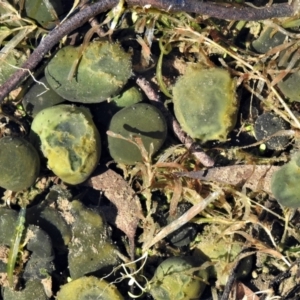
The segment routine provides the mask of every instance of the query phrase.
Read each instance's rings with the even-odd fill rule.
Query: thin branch
[[[221,195],[222,191],[218,189],[218,191],[213,192],[208,196],[200,202],[192,207],[185,213],[177,219],[168,225],[163,228],[152,240],[144,244],[142,248],[144,253],[146,251],[156,243],[163,239],[168,235],[181,227],[188,222],[207,207],[207,206],[215,200]]]
[[[185,12],[201,14],[221,19],[234,20],[256,21],[274,18],[293,16],[298,9],[298,0],[294,0],[293,4],[283,3],[266,6],[257,8],[249,6],[235,5],[228,5],[228,3],[220,3],[191,0],[127,0],[127,2],[131,7],[132,5],[139,6],[152,7],[173,12],[185,11]]]
[[[207,2],[192,0],[127,0],[127,6],[139,6],[150,7],[166,10],[172,12],[182,11],[206,15],[217,18],[232,20],[261,20],[278,17],[289,17],[294,15],[298,10],[299,0],[296,0],[290,5],[286,3],[275,4],[271,6],[266,6],[259,9],[247,6],[234,6],[218,4],[213,2]],[[27,77],[28,73],[26,70],[32,71],[43,58],[46,53],[65,36],[85,23],[91,18],[94,17],[100,13],[111,9],[118,4],[119,0],[102,0],[84,8],[51,31],[41,42],[28,59],[17,72],[12,75],[0,88],[0,104],[9,93],[11,91]]]

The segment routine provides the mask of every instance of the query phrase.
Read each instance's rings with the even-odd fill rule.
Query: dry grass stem
[[[219,198],[219,197],[223,192],[220,190],[213,192],[202,201],[195,205],[191,208],[185,213],[177,219],[168,225],[163,228],[153,239],[154,240],[149,241],[143,245],[142,250],[143,248],[143,252],[147,251],[148,249],[161,240],[171,233],[178,229],[182,226],[188,222],[207,207],[208,205],[214,201]]]

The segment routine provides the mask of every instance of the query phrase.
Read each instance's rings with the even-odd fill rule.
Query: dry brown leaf
[[[177,179],[174,179],[173,192],[172,198],[171,198],[170,202],[169,215],[171,216],[175,216],[176,214],[178,204],[182,196],[182,190],[183,190],[181,182]]]
[[[209,169],[205,171],[183,172],[175,173],[179,176],[189,177],[192,178],[209,181],[214,181],[241,187],[242,188],[248,188],[256,192],[264,191],[272,195],[271,188],[271,178],[274,172],[281,168],[276,166],[260,165],[232,165],[234,166],[221,167],[217,167]]]
[[[133,255],[134,243],[134,239],[136,231],[140,217],[142,217],[139,199],[136,195],[135,192],[121,176],[112,170],[105,168],[102,173],[93,177],[87,181],[84,185],[92,187],[97,190],[104,192],[105,197],[106,197],[116,206],[117,210],[117,214],[113,220],[112,220],[116,227],[125,233],[129,239],[131,255]]]
[[[259,297],[250,289],[242,283],[240,282],[238,282],[236,288],[236,299],[247,300],[259,300]]]

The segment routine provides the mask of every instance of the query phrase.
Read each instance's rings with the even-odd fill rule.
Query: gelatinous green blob
[[[140,91],[135,87],[131,87],[119,95],[106,102],[102,102],[101,104],[96,106],[93,112],[95,118],[100,124],[105,126],[105,128],[108,128],[110,122],[114,114],[118,112],[120,110],[125,107],[127,107],[142,101],[143,97]]]
[[[26,15],[30,18],[35,20],[43,27],[47,29],[52,29],[56,26],[59,21],[58,16],[60,16],[63,12],[62,2],[58,0],[26,0],[25,3],[25,7]]]
[[[97,212],[86,208],[80,201],[74,200],[72,204],[71,212],[74,217],[74,221],[72,224],[73,237],[69,245],[69,253],[68,255],[69,267],[71,278],[75,279],[96,271],[100,272],[111,271],[115,265],[119,263],[119,259],[117,253],[117,249],[111,240],[106,222]]]
[[[131,75],[131,64],[130,55],[125,52],[119,45],[108,42],[93,42],[88,45],[86,49],[84,49],[83,54],[76,68],[74,68],[74,64],[79,57],[81,47],[68,46],[60,49],[47,66],[45,70],[45,75],[49,84],[59,95],[68,100],[76,102],[89,103],[95,103],[104,101],[108,98],[116,96],[121,90]],[[76,70],[71,78],[70,74],[72,69]]]
[[[27,220],[31,223],[37,225],[42,229],[47,232],[53,241],[55,241],[54,248],[60,252],[66,252],[67,246],[70,241],[72,237],[70,225],[66,222],[62,216],[58,211],[58,210],[48,206],[42,205],[37,205],[27,209]]]
[[[89,110],[83,107],[78,107],[70,105],[60,105],[45,109],[38,113],[34,119],[31,128],[31,139],[35,145],[40,145],[42,153],[48,160],[48,167],[59,177],[68,184],[78,184],[86,180],[91,174],[97,165],[100,157],[101,148],[100,141],[100,135],[92,120]]]
[[[273,29],[274,28],[268,27],[266,26],[260,34],[258,38],[252,42],[252,47],[259,53],[265,53],[277,46],[282,45],[286,37],[286,35],[280,32]]]
[[[273,29],[275,28],[265,27],[258,38],[252,42],[252,46],[257,52],[261,53],[265,53],[277,46],[282,45],[287,36],[283,33]],[[292,72],[279,81],[277,84],[283,95],[291,102],[295,101],[300,102],[300,91],[299,87],[300,75],[300,71],[296,70],[295,72]],[[279,53],[278,63],[279,69],[284,72],[291,60],[294,59],[294,54],[289,50],[284,50]],[[293,65],[293,68],[297,68],[299,65],[299,61]]]
[[[220,238],[220,232],[224,231],[226,227],[213,224],[214,225],[207,225],[202,232],[199,240],[196,246],[194,254],[214,263],[206,270],[209,271],[209,277],[216,278],[216,286],[222,289],[226,284],[231,274],[233,264],[242,250],[244,245],[244,240],[239,240],[233,236],[226,236],[226,238]],[[238,268],[236,271],[236,278],[241,278],[247,276],[251,272],[253,263],[253,256],[247,256],[240,261]]]
[[[299,84],[300,80],[300,72],[299,70],[295,72],[288,75],[282,80],[277,84],[279,88],[285,97],[289,99],[291,102],[296,101],[296,102],[300,102],[300,88]]]
[[[38,83],[34,83],[34,84],[26,94],[23,99],[23,105],[27,113],[31,116],[36,117],[37,113],[46,108],[51,107],[55,105],[65,101],[65,100],[50,88],[49,89],[49,84],[47,82],[45,77],[44,77],[40,79],[39,78]],[[45,85],[48,89],[47,91],[45,87]]]
[[[160,264],[156,270],[154,276],[150,282],[149,291],[155,300],[184,300],[199,299],[204,290],[205,286],[206,286],[204,282],[208,279],[208,274],[205,269],[192,272],[192,268],[198,267],[202,264],[197,261],[196,257],[173,257],[168,259],[167,259]]]
[[[44,201],[37,205],[27,207],[26,212],[26,222],[29,224],[33,224],[37,225],[41,229],[45,231],[50,237],[53,242],[54,240],[53,246],[57,253],[62,254],[68,251],[67,247],[70,242],[72,238],[72,234],[70,222],[68,218],[69,215],[66,213],[61,213],[57,208],[51,207],[48,205],[44,205],[45,202],[57,203],[58,206],[61,200],[67,202],[64,202],[70,204],[66,200],[71,200],[72,196],[69,190],[65,186],[61,185],[54,185],[50,190],[46,197]],[[70,208],[63,208],[68,211]]]
[[[184,131],[188,133],[193,138],[199,139],[204,142],[211,140],[218,140],[222,141],[226,140],[227,134],[232,130],[236,123],[238,105],[235,93],[235,82],[231,79],[230,75],[226,70],[219,68],[204,69],[204,68],[193,66],[188,68],[186,72],[176,83],[173,89],[173,98],[175,114]]]
[[[271,181],[271,190],[277,201],[282,205],[287,207],[296,208],[300,208],[300,191],[299,187],[300,177],[300,152],[298,152],[292,157],[291,161],[286,164],[273,174]]]
[[[114,115],[109,126],[109,130],[124,137],[128,138],[131,136],[135,136],[140,137],[147,151],[150,152],[150,145],[152,142],[153,146],[154,152],[158,151],[164,142],[167,134],[167,127],[165,118],[159,110],[150,104],[143,103],[140,103],[124,108]],[[137,146],[125,140],[109,136],[108,141],[110,154],[117,163],[132,164],[143,160],[140,151]]]
[[[119,95],[112,98],[112,99],[108,102],[113,104],[119,109],[123,108],[139,103],[137,102],[141,102],[143,100],[143,96],[139,90],[138,88],[133,86],[134,87],[129,88]]]
[[[36,150],[28,141],[23,138],[11,137],[4,137],[0,139],[0,186],[6,189],[14,191],[20,191],[29,188],[35,181],[39,173],[40,169],[40,161],[39,156]]]
[[[52,262],[54,259],[54,255],[52,247],[52,241],[50,237],[47,233],[37,226],[33,225],[29,225],[27,229],[27,233],[30,232],[28,241],[26,247],[27,250],[30,251],[30,257],[25,266],[22,275],[22,277],[25,281],[35,279],[39,279],[41,280],[47,278],[54,270],[54,265]]]
[[[57,300],[120,300],[124,299],[117,289],[114,285],[109,283],[102,279],[102,280],[92,276],[88,277],[83,277],[76,280],[70,282],[62,286],[56,297]]]

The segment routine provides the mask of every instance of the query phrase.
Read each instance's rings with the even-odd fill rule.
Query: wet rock
[[[83,206],[79,201],[76,200],[71,203],[72,207],[71,212],[75,220],[72,225],[73,238],[69,245],[69,252],[68,257],[70,274],[72,279],[76,279],[87,274],[101,270],[113,269],[111,268],[119,262],[116,246],[112,242],[109,235],[107,225],[103,218],[96,212]]]

